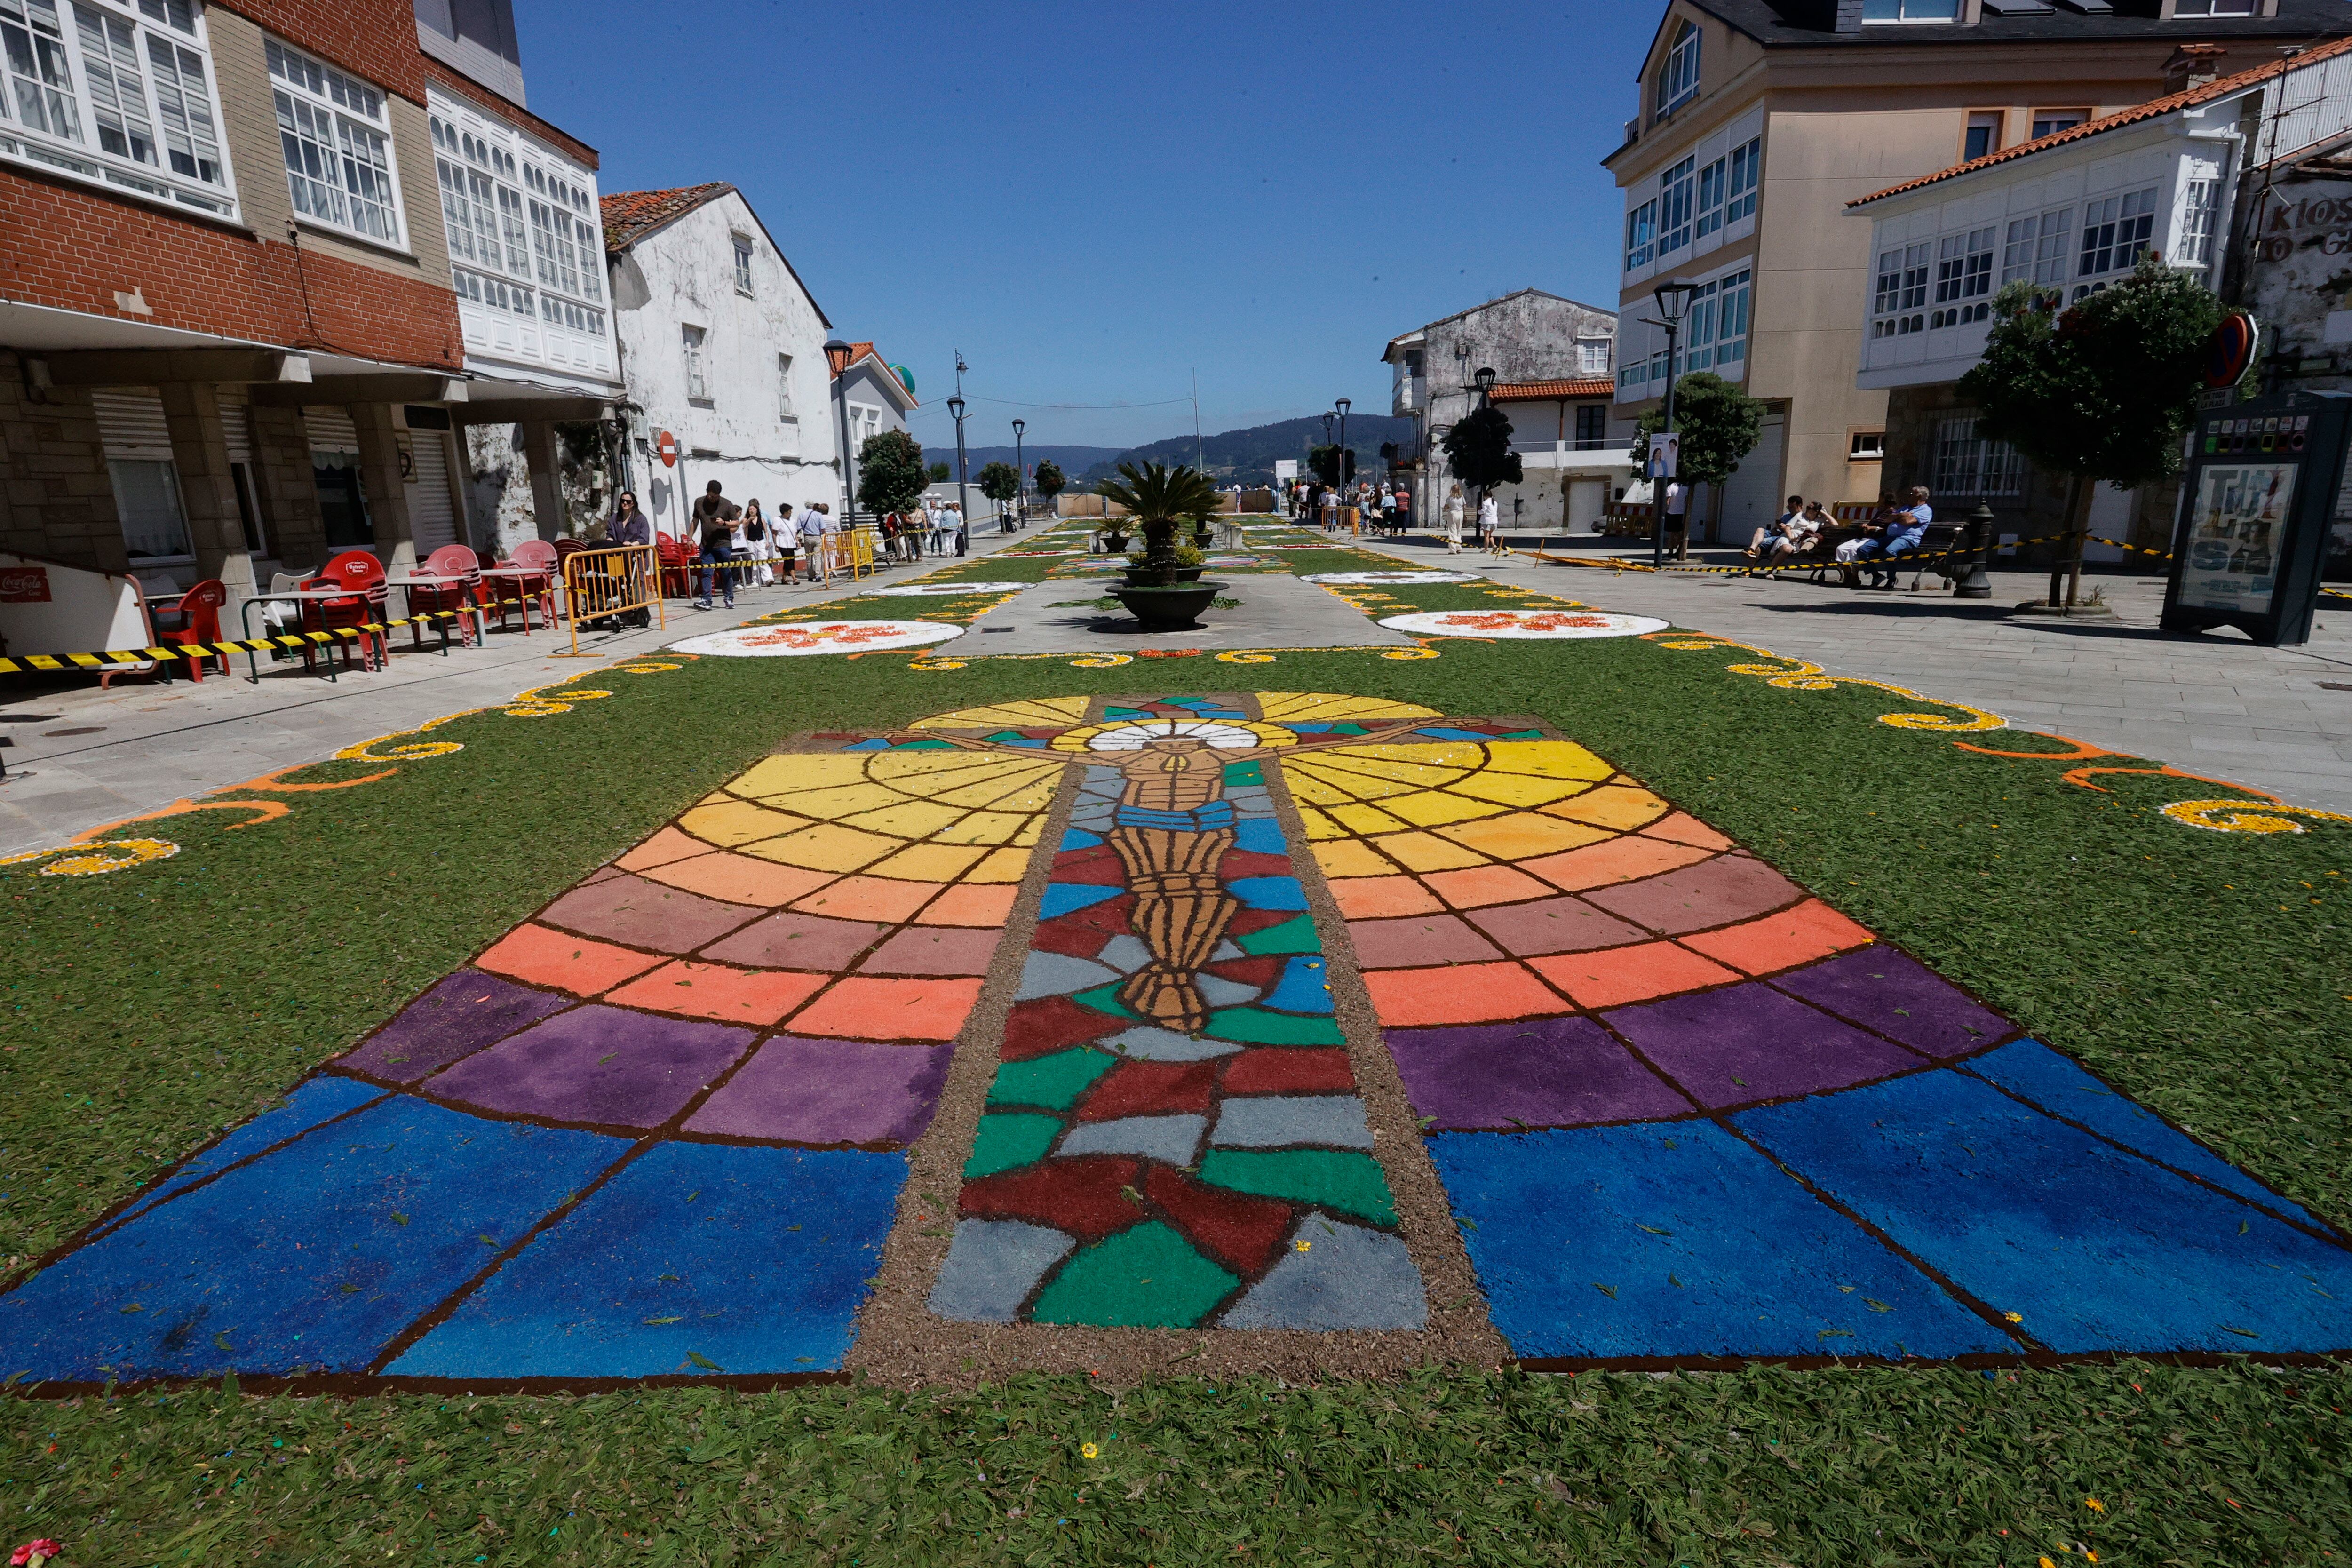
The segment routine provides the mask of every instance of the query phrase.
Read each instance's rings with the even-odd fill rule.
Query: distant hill
[[[1273,479],[1275,461],[1283,458],[1305,460],[1311,447],[1323,444],[1327,438],[1320,415],[1207,436],[1198,442],[1199,458],[1220,482],[1266,483]],[[1388,441],[1409,447],[1414,437],[1414,421],[1410,418],[1351,413],[1347,425],[1348,446],[1355,454],[1355,471],[1367,478],[1384,469],[1378,447]],[[1193,463],[1196,456],[1195,437],[1186,434],[1131,448],[1100,461],[1078,474],[1077,488],[1088,488],[1097,480],[1114,476],[1118,461]]]
[[[1019,448],[1022,461],[1032,468],[1041,460],[1052,460],[1072,479],[1094,466],[1118,458],[1122,449],[1104,447],[1028,444]],[[1011,445],[982,447],[967,446],[966,456],[969,473],[975,478],[982,468],[990,461],[1001,461],[1012,466],[1015,460],[1016,447]],[[952,465],[956,455],[951,433],[943,443],[924,446],[924,457],[927,463],[945,461]]]

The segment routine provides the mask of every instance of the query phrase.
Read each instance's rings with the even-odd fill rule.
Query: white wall
[[[640,239],[613,265],[611,275],[627,399],[644,410],[643,426],[632,430],[632,463],[642,503],[664,531],[682,531],[688,502],[715,479],[736,503],[756,497],[772,518],[778,502],[840,501],[829,374],[822,349],[830,332],[814,302],[791,272],[740,194],[730,192]],[[682,328],[702,328],[705,398],[689,398]],[[671,431],[684,453],[679,468],[665,468],[649,451],[655,434]],[[737,287],[734,241],[739,235],[752,242],[751,292]],[[790,354],[791,417],[782,410],[778,354]],[[678,496],[680,471],[689,496]]]

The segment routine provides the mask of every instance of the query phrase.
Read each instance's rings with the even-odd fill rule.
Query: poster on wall
[[[2299,465],[2289,462],[2207,466],[2200,471],[2191,515],[2187,556],[2182,570],[2178,604],[2204,608],[2266,615],[2272,608],[2283,531],[2293,501]]]

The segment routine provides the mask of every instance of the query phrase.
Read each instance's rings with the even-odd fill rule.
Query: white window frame
[[[2212,264],[2218,210],[2222,182],[2219,169],[2210,174],[2193,174],[2183,183],[2179,240],[2169,258],[2172,265],[2186,269],[2204,270]]]
[[[1732,380],[1744,378],[1752,315],[1753,268],[1743,267],[1720,278],[1716,286],[1718,294],[1715,364],[1717,374]]]
[[[400,196],[399,163],[389,118],[387,95],[381,89],[275,38],[265,39],[265,50],[289,197],[298,221],[380,246],[405,251],[407,227]]]
[[[1690,247],[1693,240],[1693,224],[1696,190],[1696,156],[1685,156],[1662,174],[1658,202],[1658,236],[1655,254],[1661,260]]]
[[[1932,331],[1989,321],[1996,246],[2001,230],[1999,225],[1986,225],[1939,237],[1933,297],[1935,308],[1930,311],[1928,329]]]
[[[1932,240],[1894,244],[1879,253],[1874,278],[1872,336],[1873,340],[1914,334],[1927,330],[1927,303],[1936,247]]]
[[[520,132],[436,89],[427,105],[455,290],[461,298],[524,321],[598,339],[616,364],[604,287],[604,250],[593,178]],[[525,358],[562,360],[543,333],[521,339]]]
[[[2170,16],[2176,18],[2221,19],[2260,16],[2265,14],[2263,0],[2173,0]]]
[[[1629,274],[1651,266],[1656,258],[1656,226],[1658,202],[1654,197],[1630,209],[1626,217],[1625,269]]]
[[[706,329],[691,323],[681,323],[681,351],[687,396],[689,402],[714,403],[709,387],[706,354],[708,333]]]
[[[2062,207],[2011,218],[2006,224],[2000,285],[2023,280],[2063,288],[2074,257],[2071,246],[2073,208]]]
[[[798,419],[792,386],[792,374],[793,366],[793,355],[780,351],[777,355],[778,419],[782,424],[797,424]]]
[[[2078,240],[2076,277],[2084,279],[2105,278],[2131,270],[2140,257],[2154,247],[2154,220],[2159,199],[2159,187],[2153,186],[2090,199],[2084,205]],[[2077,289],[2077,299],[2090,290]]]
[[[1939,497],[1999,499],[2021,495],[2025,468],[2021,456],[2008,443],[1988,439],[1976,434],[1980,416],[1972,411],[1961,411],[1937,421],[1933,460],[1934,493]]]
[[[731,237],[733,254],[733,276],[737,292],[745,297],[755,297],[754,277],[752,267],[757,252],[756,243],[747,236],[734,233]]]
[[[193,0],[0,0],[0,159],[27,163],[116,191],[234,220],[239,212],[203,8]],[[94,32],[106,47],[94,62],[89,48]],[[109,128],[122,144],[120,152],[103,144]],[[19,62],[30,62],[30,75],[19,73]],[[168,80],[157,68],[168,63]]]
[[[1611,341],[1605,338],[1578,339],[1579,374],[1589,376],[1600,376],[1609,374],[1611,367]]]
[[[1951,25],[1959,22],[1965,12],[1964,0],[1865,0],[1862,20],[1864,26]],[[1942,12],[1937,15],[1911,15],[1915,12]]]
[[[1657,78],[1655,115],[1663,118],[1699,94],[1703,35],[1699,26],[1685,18],[1674,37]]]

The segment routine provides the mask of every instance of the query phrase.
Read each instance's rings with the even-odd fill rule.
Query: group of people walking
[[[1353,487],[1328,486],[1318,481],[1299,481],[1293,485],[1290,497],[1296,518],[1310,526],[1319,521],[1325,531],[1336,531],[1346,521],[1346,509],[1354,509],[1358,522],[1390,532],[1406,526],[1411,515],[1411,495],[1402,481],[1380,483],[1360,479]]]
[[[1461,483],[1452,484],[1441,508],[1441,520],[1449,554],[1461,554],[1465,527],[1470,513]],[[1487,493],[1481,498],[1475,511],[1477,537],[1483,550],[1490,553],[1508,553],[1508,547],[1502,542],[1499,529],[1499,511],[1493,494]]]
[[[695,550],[695,608],[711,610],[715,595],[732,609],[738,584],[826,584],[845,563],[842,559],[843,526],[827,502],[778,503],[772,517],[755,497],[739,505],[725,496],[722,482],[712,479],[692,507],[690,540]],[[908,562],[957,552],[964,524],[960,509],[951,501],[941,503],[926,499],[921,507],[887,515],[877,521],[880,552],[885,559]],[[623,491],[604,529],[604,545],[650,546],[656,531],[632,491]]]

